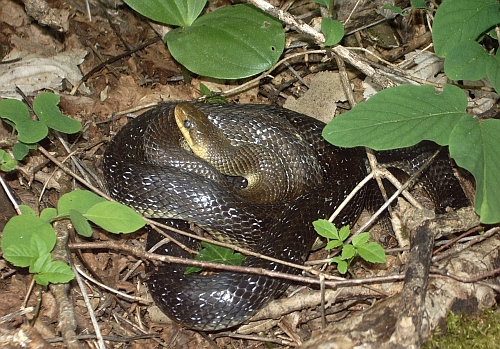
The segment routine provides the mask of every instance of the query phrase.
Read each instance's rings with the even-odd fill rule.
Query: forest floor
[[[0,0],[0,67],[14,59],[29,60],[35,69],[0,87],[1,98],[20,98],[13,83],[31,99],[42,91],[55,91],[61,98],[59,105],[64,114],[81,122],[83,129],[77,136],[67,136],[73,152],[88,170],[96,174],[93,186],[100,187],[102,155],[108,141],[128,120],[131,113],[139,113],[162,101],[191,100],[200,97],[201,83],[214,92],[227,91],[247,81],[222,81],[189,74],[171,56],[167,47],[144,18],[119,1],[90,1],[90,13],[83,1],[48,0],[50,7],[57,10],[60,26],[58,30],[41,25],[27,14],[23,2],[14,0]],[[326,323],[345,324],[330,330],[323,330],[320,306],[321,298],[318,290],[293,290],[300,293],[295,299],[312,299],[303,309],[291,312],[279,320],[269,320],[229,332],[208,334],[187,330],[167,319],[154,305],[144,284],[145,271],[143,264],[128,275],[139,257],[110,250],[72,250],[74,263],[80,265],[103,284],[113,289],[138,297],[139,301],[123,298],[91,281],[84,283],[93,311],[108,348],[261,348],[318,347],[322,342],[330,348],[348,348],[354,343],[362,343],[371,335],[369,329],[358,329],[365,334],[347,336],[331,345],[332,332],[355,325],[356,317],[368,309],[382,317],[365,319],[365,323],[380,326],[373,332],[394,329],[395,318],[375,310],[379,303],[397,304],[403,285],[407,248],[400,248],[393,237],[375,227],[372,238],[387,249],[387,262],[381,266],[358,261],[350,268],[349,279],[382,277],[379,282],[330,290],[327,294]],[[338,67],[332,59],[322,54],[311,54],[290,61],[293,72],[284,64],[257,85],[227,99],[232,103],[256,103],[275,104],[311,114],[325,121],[350,107],[341,87]],[[62,340],[58,300],[50,289],[32,285],[32,275],[22,268],[15,268],[0,257],[0,318],[25,308],[40,305],[39,311],[16,316],[0,323],[0,342],[6,347],[15,347],[18,342],[9,335],[24,333],[31,342],[28,347],[67,347]],[[353,1],[338,1],[346,5],[338,16],[345,19],[354,8],[343,45],[368,50],[389,64],[399,64],[407,59],[406,55],[431,44],[430,30],[422,11],[386,20],[368,29],[361,27],[384,19],[375,10],[376,2],[368,2],[355,8]],[[2,175],[20,203],[31,206],[37,213],[47,207],[56,207],[59,197],[64,193],[81,187],[38,151],[31,151],[15,172]],[[493,307],[498,297],[489,288],[455,280],[446,287],[437,272],[429,288],[445,293],[455,288],[452,300],[433,307],[473,313],[479,309]],[[72,282],[69,293],[81,346],[97,347],[93,323],[76,282]],[[492,233],[486,240],[469,245],[471,256],[488,255],[491,259],[480,268],[458,264],[451,270],[463,271],[462,279],[484,273],[500,264],[497,251],[500,244],[498,233]],[[116,236],[95,228],[92,240],[144,248],[146,233],[142,230],[133,234]],[[308,22],[320,16],[319,6],[313,2],[293,2],[288,11]],[[363,75],[348,66],[348,75],[355,98],[360,102],[371,87]],[[50,136],[40,144],[61,161],[67,159],[67,153],[55,137]],[[0,195],[0,230],[15,212],[7,198]],[[0,143],[5,150],[12,142],[12,129],[0,121]],[[436,327],[444,328],[445,311],[438,322],[428,321],[422,335],[425,340]],[[307,43],[285,51],[285,55],[319,48]],[[230,5],[230,0],[215,0],[208,5],[210,9]],[[326,252],[313,253],[311,259],[326,259]],[[340,278],[333,265],[325,269]],[[388,340],[389,333],[384,336],[372,335],[380,341]],[[308,83],[308,89],[294,75],[298,74]],[[72,241],[90,242],[72,234]],[[443,264],[460,263],[443,257]],[[366,54],[367,60],[374,60],[372,55]],[[83,81],[77,91],[72,88]],[[402,6],[410,1],[397,1]],[[470,237],[479,237],[475,230]]]

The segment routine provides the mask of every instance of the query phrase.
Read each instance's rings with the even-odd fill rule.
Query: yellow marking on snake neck
[[[202,132],[209,132],[210,126],[205,124],[209,123],[213,126],[208,120],[205,114],[191,104],[186,102],[183,102],[176,105],[174,109],[174,114],[177,125],[179,128],[190,149],[198,156],[202,158],[205,158],[207,154],[207,147],[200,143],[200,136]]]

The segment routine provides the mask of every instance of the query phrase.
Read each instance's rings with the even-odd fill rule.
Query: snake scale
[[[237,193],[241,184],[231,176],[223,175],[190,151],[184,143],[182,134],[175,122],[174,111],[177,103],[169,102],[148,111],[127,123],[111,141],[105,153],[103,170],[106,186],[111,196],[141,213],[176,228],[189,230],[191,222],[209,232],[268,256],[303,265],[316,236],[311,222],[319,218],[327,218],[367,173],[363,152],[358,148],[348,149],[335,147],[324,140],[320,134],[325,124],[310,117],[279,107],[267,105],[227,105],[201,104],[195,106],[234,144],[258,145],[285,158],[275,166],[285,166],[285,176],[294,176],[299,172],[304,190],[297,191],[292,198],[286,198],[275,203],[248,201]],[[147,282],[156,304],[172,319],[189,328],[207,331],[217,331],[240,324],[285,290],[289,284],[285,281],[261,275],[229,272],[219,272],[206,275],[184,274],[185,266],[166,263],[157,267],[150,268],[152,272]],[[453,174],[446,153],[423,174],[423,180],[440,212],[448,206],[456,208],[466,205],[465,197]],[[409,150],[379,153],[387,163],[397,160],[407,172],[415,171],[428,155],[425,143]],[[334,222],[338,227],[354,223],[365,205],[366,190],[362,189]],[[297,269],[248,255],[243,265],[288,273],[297,273]],[[154,252],[188,258],[194,257],[176,244],[169,242]],[[192,249],[198,249],[198,241],[170,232],[171,236]],[[152,230],[148,234],[147,249],[164,237]],[[437,175],[444,179],[437,182],[433,180]],[[296,178],[287,185],[294,185]]]

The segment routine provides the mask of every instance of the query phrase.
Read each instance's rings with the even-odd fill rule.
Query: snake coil
[[[294,263],[303,264],[316,236],[311,223],[318,218],[327,218],[366,174],[365,159],[360,149],[346,149],[335,147],[321,137],[323,123],[302,114],[278,107],[265,105],[196,105],[233,143],[243,142],[259,145],[285,158],[275,166],[284,166],[287,177],[297,175],[285,167],[288,163],[319,164],[316,171],[299,170],[301,177],[308,177],[303,193],[291,200],[263,204],[247,201],[235,193],[227,176],[221,174],[205,161],[201,160],[183,146],[182,135],[175,122],[174,111],[177,103],[165,103],[130,121],[111,141],[105,153],[103,173],[108,191],[117,200],[132,207],[141,213],[176,228],[189,229],[189,222],[193,223],[209,232],[218,232],[226,241],[236,242],[259,253]],[[240,324],[285,290],[289,283],[268,276],[228,272],[219,272],[208,275],[184,274],[185,266],[167,263],[152,269],[152,273],[147,282],[155,302],[169,317],[189,328],[207,331],[221,330]],[[361,190],[334,222],[337,226],[352,225],[365,205],[365,190]],[[442,191],[457,191],[448,162],[445,172],[445,184],[432,185],[436,203],[460,207],[462,198],[452,202],[440,196]],[[297,273],[296,269],[250,256],[245,259],[244,265],[288,273]],[[175,244],[170,242],[154,252],[188,258],[193,257]],[[417,147],[404,162],[410,171],[422,162],[421,149]],[[171,236],[192,249],[198,249],[198,242],[180,235],[169,232]],[[160,234],[150,230],[147,245],[148,249],[163,238]],[[389,161],[405,153],[385,153]],[[429,178],[437,174],[430,168],[427,172]]]

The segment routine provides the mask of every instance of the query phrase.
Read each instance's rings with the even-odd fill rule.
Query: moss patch
[[[448,329],[446,334],[441,334],[439,330],[434,333],[429,341],[424,344],[421,348],[428,349],[492,349],[500,349],[500,310],[487,310],[482,313],[474,315],[456,315],[452,313],[448,315],[446,324]]]

